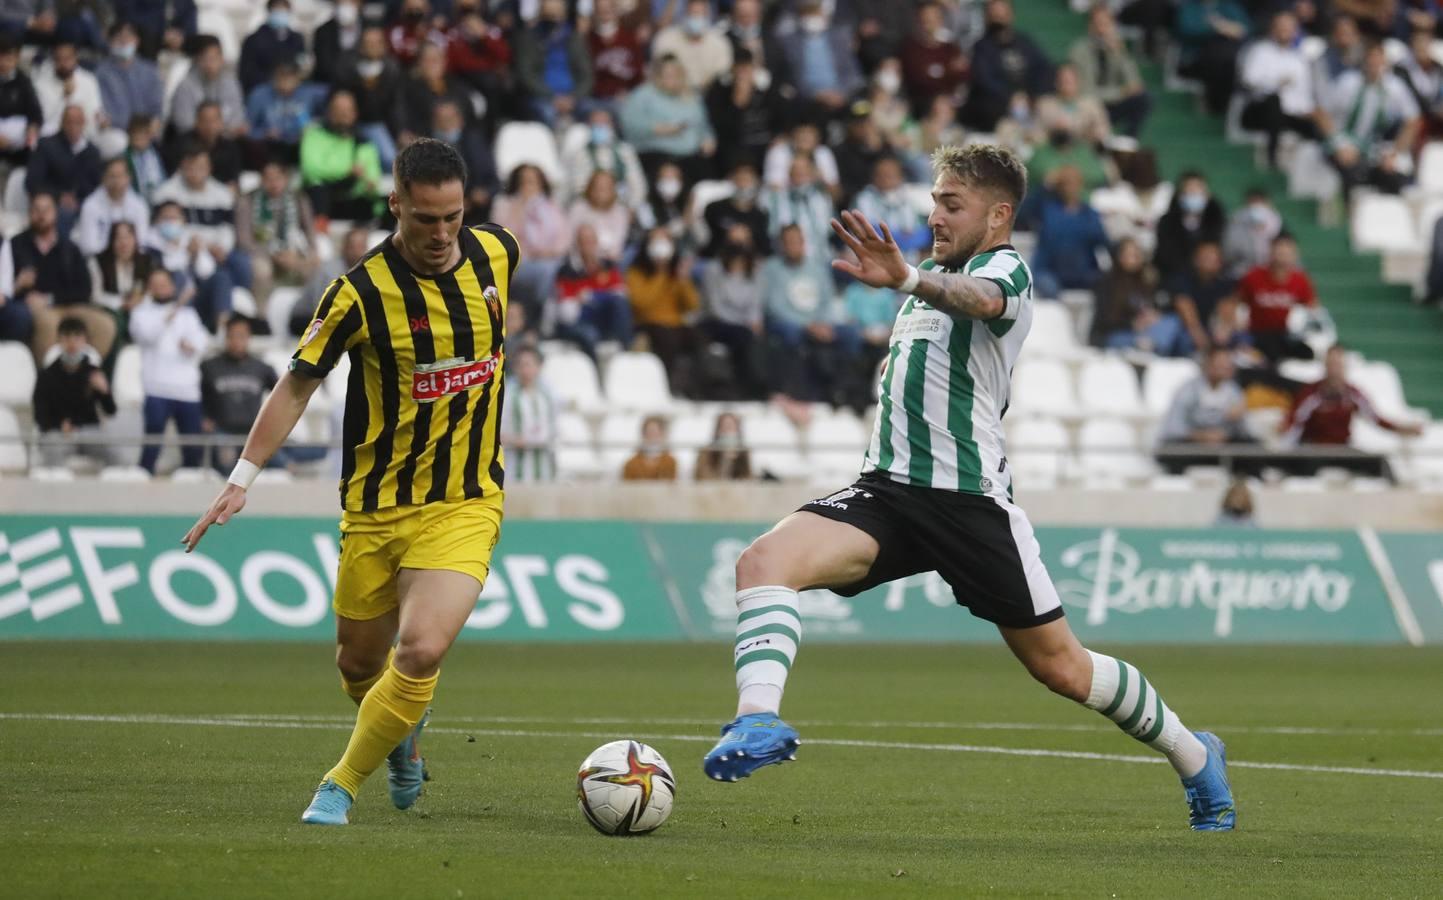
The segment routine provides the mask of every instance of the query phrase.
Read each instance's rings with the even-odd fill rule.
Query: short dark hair
[[[948,174],[970,187],[1000,191],[1011,204],[1014,216],[1027,191],[1027,174],[1025,166],[1017,156],[1003,146],[992,144],[974,144],[961,147],[953,145],[939,147],[932,156],[933,169],[939,175]]]
[[[128,30],[133,35],[139,35],[134,25],[127,20],[121,19],[114,22],[109,29],[107,33],[108,39],[112,40],[123,32]]]
[[[528,169],[536,171],[541,180],[543,192],[549,198],[552,190],[550,182],[543,169],[532,163],[523,163],[516,166],[507,177],[505,192],[513,195],[519,190],[521,175]]]
[[[236,314],[232,316],[226,321],[225,330],[227,333],[233,328],[238,325],[244,325],[248,331],[253,333],[255,329],[253,321],[248,316]]]
[[[84,337],[88,337],[88,329],[84,320],[77,316],[66,316],[59,321],[58,328],[58,335],[63,336],[76,335]]]
[[[193,59],[197,58],[204,52],[212,48],[218,49],[222,49],[220,41],[217,37],[209,34],[197,34],[191,39],[190,46],[190,54]]]
[[[403,191],[408,190],[414,184],[439,185],[458,180],[464,185],[467,179],[466,165],[458,151],[448,143],[430,138],[420,137],[400,151],[394,160],[393,171],[396,186]]]

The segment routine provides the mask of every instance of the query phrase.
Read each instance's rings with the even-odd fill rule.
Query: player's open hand
[[[192,551],[212,524],[223,526],[244,508],[246,501],[246,490],[238,485],[228,483],[215,500],[207,511],[186,534],[182,539],[187,554]]]
[[[831,227],[840,240],[856,255],[857,261],[834,260],[833,267],[871,287],[884,288],[895,288],[907,281],[908,265],[902,252],[885,223],[879,223],[880,234],[859,211],[842,211],[839,219],[831,219]]]

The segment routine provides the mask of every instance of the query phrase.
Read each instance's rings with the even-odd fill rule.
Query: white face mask
[[[659,239],[649,242],[648,247],[648,255],[654,262],[663,262],[670,259],[674,251],[674,245],[669,240]]]
[[[594,27],[595,32],[604,39],[611,39],[619,30],[619,24],[614,21],[609,22],[598,22]]]
[[[368,79],[377,77],[383,71],[384,65],[384,60],[362,60],[357,65],[357,70],[361,77]]]
[[[678,180],[668,178],[658,181],[656,186],[658,194],[664,199],[670,201],[675,199],[680,194],[682,185]]]
[[[827,21],[825,17],[821,16],[808,16],[800,19],[800,25],[804,31],[814,34],[824,32],[827,27]]]
[[[900,76],[896,71],[888,69],[880,71],[876,77],[876,83],[879,88],[889,94],[895,95],[900,91],[902,80]]]
[[[359,21],[359,11],[356,6],[348,4],[340,4],[335,9],[335,19],[340,26],[347,28],[354,26]]]

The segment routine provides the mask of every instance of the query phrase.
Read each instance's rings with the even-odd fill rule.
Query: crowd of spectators
[[[1103,348],[1168,356],[1227,353],[1229,362],[1270,376],[1279,360],[1311,352],[1295,336],[1292,309],[1320,303],[1283,221],[1261,190],[1230,215],[1199,172],[1160,186],[1152,151],[1138,143],[1152,104],[1111,5],[1096,6],[1066,57],[1052,59],[1016,19],[1010,0],[602,0],[513,3],[500,0],[341,0],[313,32],[300,29],[289,0],[267,0],[265,20],[228,60],[218,37],[200,32],[191,0],[63,4],[59,16],[33,2],[48,27],[0,27],[0,176],[23,167],[29,226],[0,247],[0,339],[28,343],[39,365],[82,334],[100,379],[127,342],[142,347],[145,429],[234,433],[249,406],[206,389],[206,372],[259,398],[268,381],[241,338],[280,320],[296,335],[323,285],[365,254],[372,230],[387,228],[386,173],[398,149],[425,134],[456,145],[468,163],[465,222],[495,221],[514,231],[524,258],[510,285],[519,345],[560,339],[595,359],[621,348],[649,349],[663,361],[673,394],[699,399],[786,399],[866,408],[900,297],[838,276],[829,219],[844,205],[886,222],[911,259],[927,255],[928,155],[939,146],[987,135],[1025,156],[1032,184],[1018,223],[1036,234],[1036,295],[1047,303],[1066,290],[1094,295],[1091,342]],[[1288,131],[1323,140],[1346,183],[1396,189],[1419,136],[1428,132],[1443,80],[1421,42],[1397,70],[1386,65],[1376,38],[1423,27],[1413,6],[1394,28],[1343,4],[1241,5],[1230,0],[1139,1],[1123,7],[1123,21],[1143,27],[1150,50],[1170,39],[1219,112],[1240,91],[1247,121],[1277,144]],[[555,405],[537,384],[540,357],[517,356],[508,439],[535,478],[554,473]],[[536,122],[553,133],[560,167],[510,152],[499,169],[498,134],[510,121]],[[61,379],[106,408],[91,372],[74,366],[67,350]],[[1328,52],[1302,65],[1297,42],[1305,29],[1329,34]],[[1101,188],[1126,197],[1134,214],[1101,213],[1089,198]],[[280,286],[304,289],[295,309],[267,315]],[[239,288],[255,298],[255,320],[233,312]],[[665,469],[643,451],[639,469]]]

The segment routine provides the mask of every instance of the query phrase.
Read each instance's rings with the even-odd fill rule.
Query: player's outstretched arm
[[[835,268],[870,286],[904,291],[957,318],[992,319],[1002,315],[1005,309],[1005,300],[1001,288],[993,281],[958,273],[945,273],[934,270],[921,271],[909,265],[885,223],[879,223],[879,231],[859,211],[844,211],[830,223],[835,234],[857,256],[857,261],[837,260],[832,263]]]
[[[245,463],[257,468],[263,467],[280,447],[299,421],[313,393],[321,383],[321,379],[288,371],[283,375],[263,405],[251,430],[237,466],[239,470]],[[247,488],[232,474],[232,481],[228,482],[206,512],[181,540],[187,552],[192,551],[212,524],[224,525],[244,508]]]

